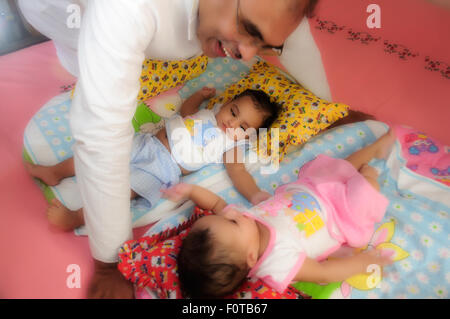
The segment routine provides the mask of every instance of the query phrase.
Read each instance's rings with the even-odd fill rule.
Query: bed
[[[375,115],[378,120],[388,123],[406,124],[426,133],[444,145],[450,145],[450,135],[446,125],[435,125],[442,119],[450,118],[449,102],[450,97],[449,82],[450,43],[428,36],[426,32],[437,32],[447,39],[450,28],[449,12],[422,1],[398,1],[394,4],[380,0],[379,4],[383,9],[383,24],[386,28],[371,31],[365,26],[366,11],[369,1],[359,1],[357,5],[348,0],[343,0],[342,7],[353,8],[344,12],[333,1],[323,0],[319,5],[316,17],[305,21],[289,39],[281,63],[297,81],[320,96],[344,102],[356,109]],[[76,80],[60,66],[51,41],[0,57],[0,90],[2,117],[1,151],[5,162],[1,170],[2,219],[0,232],[5,243],[1,249],[4,256],[8,256],[0,266],[0,298],[83,298],[93,269],[87,238],[57,231],[48,226],[45,216],[46,201],[33,181],[26,173],[22,164],[23,133],[28,122],[39,109],[54,97],[71,90]],[[441,284],[423,290],[417,283],[398,292],[390,281],[389,288],[381,286],[380,291],[361,293],[354,291],[351,295],[361,297],[447,297],[449,288],[448,241],[448,202],[436,211],[438,234],[431,231],[434,247],[431,257],[405,243],[411,224],[425,221],[420,213],[397,229],[397,238],[403,233],[405,249],[414,261],[409,266],[414,267],[423,258],[431,258],[416,281],[423,283],[441,279]],[[150,232],[161,231],[190,208],[186,206],[170,216],[171,220],[161,220]],[[73,265],[78,265],[81,272],[81,287],[71,287],[67,281],[73,270]],[[306,63],[295,63],[300,49],[311,60]],[[140,237],[149,230],[147,226],[135,229],[135,238]],[[387,278],[395,283],[402,278],[394,270]],[[226,184],[216,191],[234,197]],[[421,246],[420,228],[413,228],[413,232]],[[393,236],[396,245],[402,246],[402,241]],[[337,291],[345,298],[347,289]],[[424,271],[431,271],[433,276],[427,275]],[[420,28],[416,20],[423,21]],[[428,212],[434,212],[434,208],[428,208]],[[417,18],[407,20],[412,15]]]

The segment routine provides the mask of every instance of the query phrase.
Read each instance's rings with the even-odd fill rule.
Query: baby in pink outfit
[[[373,158],[385,158],[395,139],[395,135],[391,130],[374,143],[354,153],[344,160],[321,155],[300,169],[297,181],[278,187],[272,197],[249,209],[241,206],[229,205],[220,197],[199,186],[180,184],[166,191],[165,196],[172,200],[177,201],[188,198],[194,201],[199,207],[213,211],[214,215],[201,218],[195,223],[183,243],[178,258],[178,271],[181,287],[186,297],[220,297],[232,293],[248,277],[258,277],[281,293],[291,282],[302,281],[325,283],[341,281],[359,273],[365,273],[369,265],[377,264],[381,267],[392,261],[375,250],[344,258],[324,260],[344,244],[353,247],[363,247],[369,242],[374,230],[374,224],[381,221],[389,202],[379,191],[377,170],[367,164]]]

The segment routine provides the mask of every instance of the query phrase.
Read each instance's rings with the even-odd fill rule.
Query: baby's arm
[[[213,97],[214,96],[216,92],[214,88],[204,87],[203,88],[197,91],[184,101],[180,109],[180,115],[183,117],[194,114],[194,113],[198,112],[200,105],[206,100]]]
[[[342,281],[349,278],[354,275],[368,272],[368,266],[375,264],[381,267],[392,263],[392,261],[389,257],[381,255],[379,250],[370,250],[372,251],[360,253],[356,255],[348,257],[336,259],[328,260],[322,262],[318,262],[310,258],[306,258],[301,268],[298,272],[294,279],[296,281],[302,281],[320,283],[329,283]]]
[[[203,209],[210,210],[217,214],[221,214],[223,209],[228,205],[221,197],[210,191],[202,187],[195,185],[180,183],[166,190],[161,190],[164,196],[169,199],[176,202],[183,200],[188,199],[192,200],[196,205]]]
[[[225,153],[223,159],[224,163],[227,173],[231,180],[234,186],[248,201],[254,205],[271,197],[269,193],[261,190],[257,185],[253,177],[247,170],[244,163],[238,161],[238,146]],[[231,157],[232,153],[229,152],[234,152],[234,159],[227,159],[227,157]]]

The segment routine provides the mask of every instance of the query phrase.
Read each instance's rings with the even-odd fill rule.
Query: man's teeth
[[[223,50],[226,56],[231,58],[231,54],[229,53],[225,47],[223,47]]]

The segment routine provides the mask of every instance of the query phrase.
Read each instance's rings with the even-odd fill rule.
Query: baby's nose
[[[232,118],[231,120],[230,118],[229,127],[234,128],[240,127],[239,126],[239,120],[236,118]]]
[[[231,208],[232,209],[228,209],[226,212],[226,217],[229,218],[233,218],[238,214],[236,210]]]

